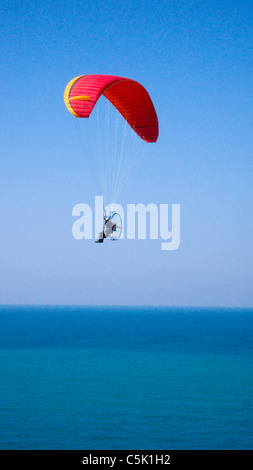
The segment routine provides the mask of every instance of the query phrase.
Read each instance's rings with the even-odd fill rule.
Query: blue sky
[[[0,191],[1,216],[0,249],[0,303],[71,304],[100,304],[253,306],[252,195],[252,41],[253,9],[252,2],[226,1],[81,1],[63,2],[11,1],[1,3],[2,31],[2,75]],[[63,100],[64,87],[74,76],[93,73],[111,74],[132,78],[143,84],[151,95],[159,118],[160,134],[158,142],[145,147],[145,157],[129,179],[119,201],[123,205],[127,203],[177,203],[181,205],[181,246],[176,252],[163,252],[157,240],[110,242],[98,246],[91,241],[75,241],[72,236],[72,207],[81,201],[93,205],[96,192],[92,172],[96,139],[95,127],[89,124],[87,147],[78,141],[74,119],[66,109]]]

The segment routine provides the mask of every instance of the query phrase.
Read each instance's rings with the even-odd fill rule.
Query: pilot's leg
[[[103,241],[105,237],[104,232],[100,232],[99,237],[95,242],[96,243],[103,243]]]

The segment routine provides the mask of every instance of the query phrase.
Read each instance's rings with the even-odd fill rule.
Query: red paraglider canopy
[[[71,113],[76,117],[87,118],[89,117],[97,101],[102,94],[110,101],[137,134],[146,142],[156,142],[158,135],[158,121],[156,111],[149,95],[145,88],[139,83],[131,79],[108,75],[82,75],[72,80],[65,89],[64,98],[66,106]]]

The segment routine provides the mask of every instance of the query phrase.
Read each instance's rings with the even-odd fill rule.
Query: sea
[[[40,306],[1,306],[0,311],[0,450],[21,450],[202,450],[235,450],[252,449],[253,441],[253,309],[198,308]]]

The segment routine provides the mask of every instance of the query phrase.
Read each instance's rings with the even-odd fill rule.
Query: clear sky
[[[158,0],[26,1],[1,1],[2,60],[0,198],[1,214],[0,249],[0,303],[47,304],[103,304],[245,306],[253,306],[252,154],[253,96],[252,58],[253,46],[253,6],[251,1],[182,1]],[[97,192],[91,176],[96,147],[79,145],[73,116],[64,108],[63,95],[66,84],[75,76],[94,73],[117,75],[135,79],[146,87],[155,105],[159,119],[160,135],[157,144],[147,144],[144,159],[125,185],[120,203],[177,203],[181,205],[181,245],[177,251],[162,252],[159,240],[108,242],[97,246],[93,241],[76,241],[72,236],[72,209],[75,204],[84,202],[92,205]],[[97,143],[94,127],[87,139]]]

